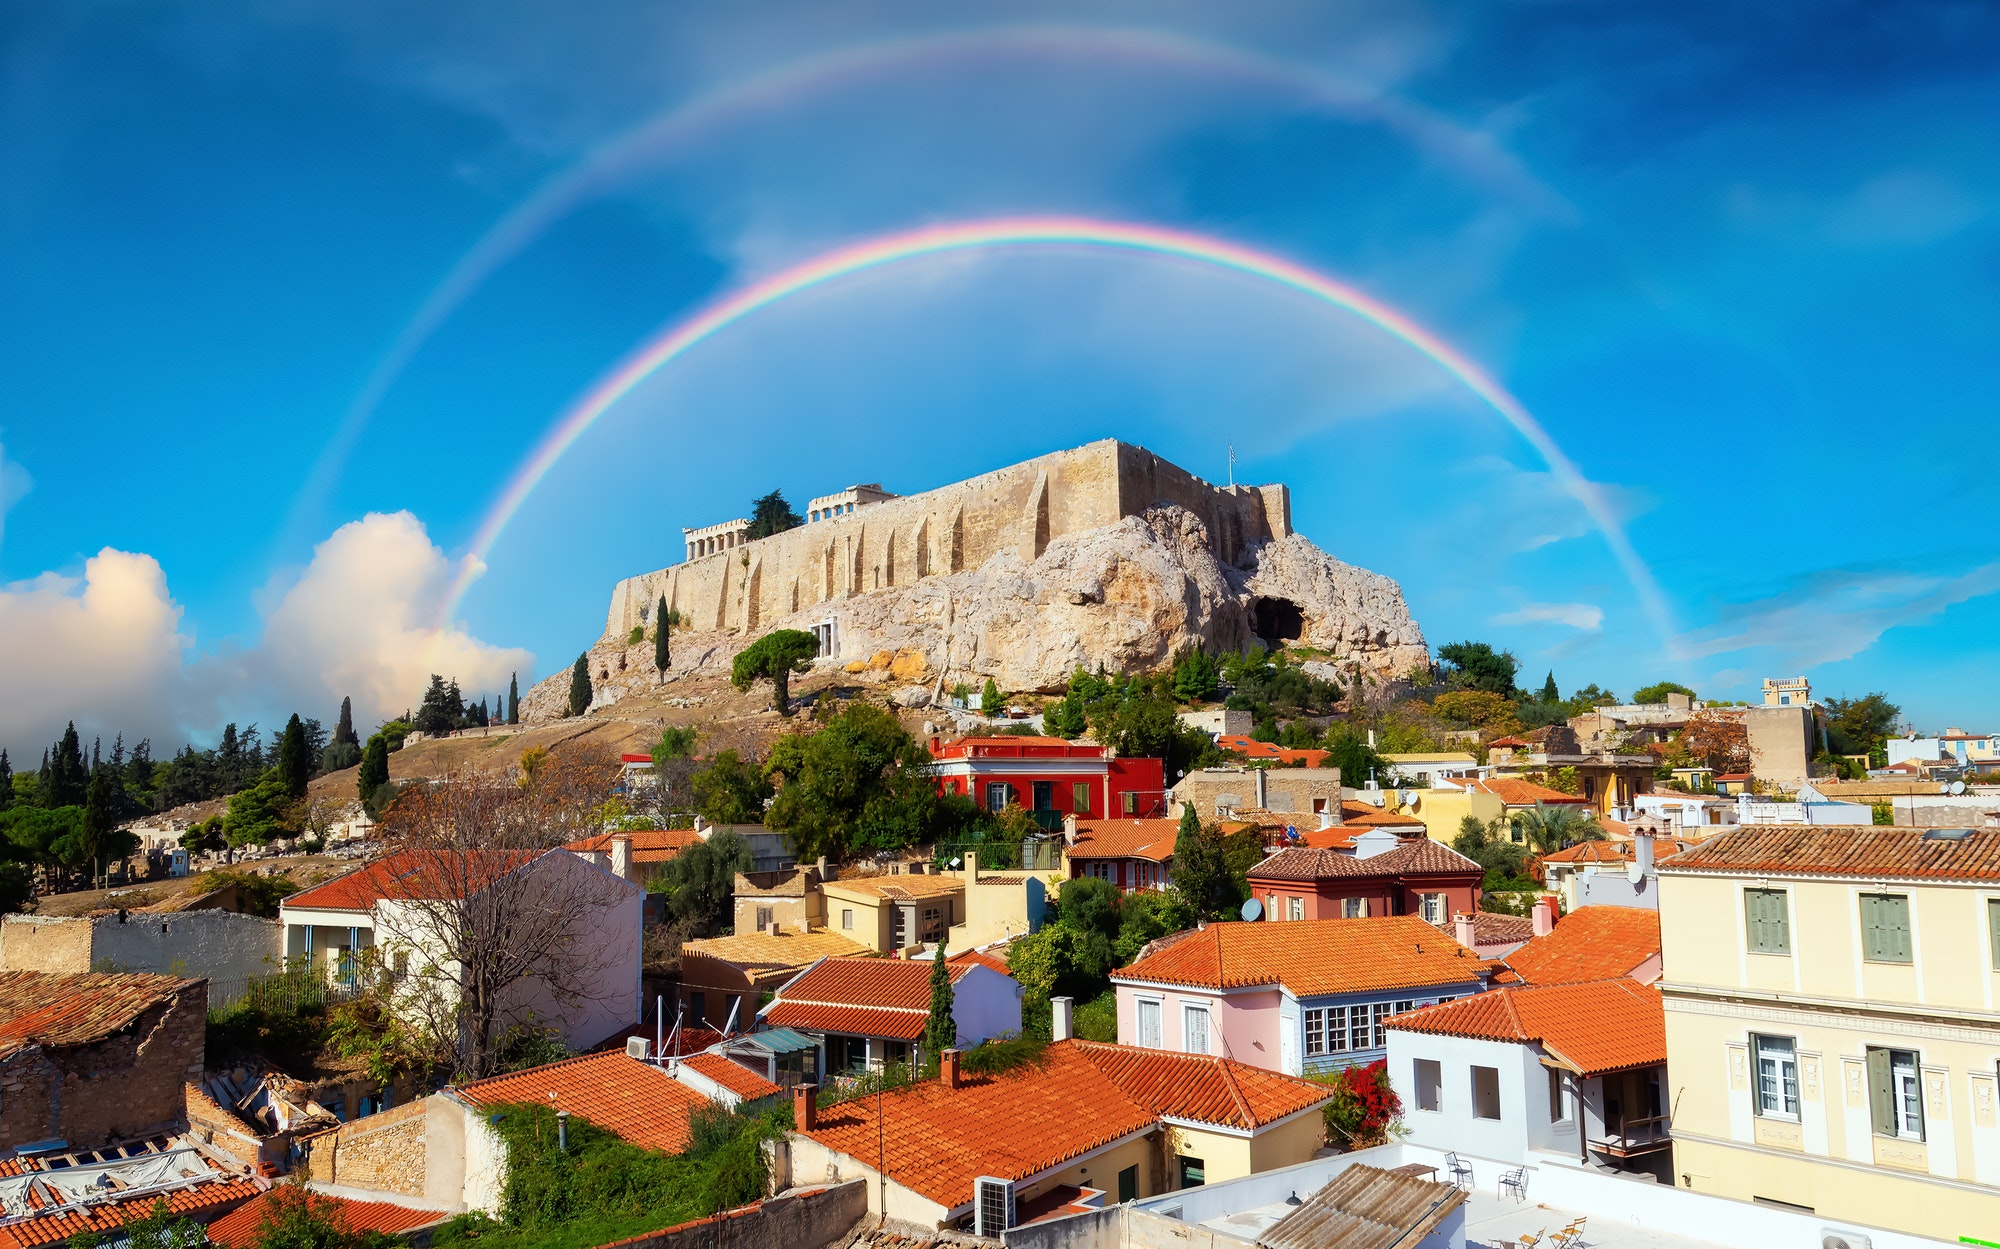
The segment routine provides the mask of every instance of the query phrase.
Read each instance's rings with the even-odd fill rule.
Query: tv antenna
[[[1236,458],[1234,453],[1233,444],[1228,444],[1228,483],[1233,489],[1234,483],[1233,471]]]

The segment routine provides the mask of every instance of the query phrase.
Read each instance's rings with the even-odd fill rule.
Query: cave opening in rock
[[[1258,597],[1252,601],[1252,610],[1255,632],[1259,639],[1268,644],[1298,640],[1303,637],[1305,630],[1303,610],[1298,604],[1284,598]]]

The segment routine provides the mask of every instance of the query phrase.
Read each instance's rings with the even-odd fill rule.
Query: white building
[[[1520,1165],[1548,1153],[1620,1170],[1665,1172],[1670,1164],[1663,1009],[1657,989],[1624,979],[1543,986],[1515,986],[1393,1017],[1388,1022],[1388,1073],[1402,1103],[1410,1143]]]

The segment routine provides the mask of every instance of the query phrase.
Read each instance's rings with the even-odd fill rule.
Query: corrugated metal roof
[[[1381,1249],[1418,1244],[1467,1198],[1465,1193],[1452,1185],[1401,1175],[1359,1163],[1349,1168],[1259,1236],[1258,1249]]]

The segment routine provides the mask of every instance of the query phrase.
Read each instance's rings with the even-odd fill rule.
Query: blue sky
[[[351,691],[366,718],[404,705],[434,668],[483,690],[559,668],[598,632],[612,581],[677,559],[680,527],[729,518],[774,485],[796,500],[861,479],[909,492],[1097,436],[1139,441],[1200,473],[1291,484],[1297,525],[1338,556],[1398,578],[1430,639],[1491,639],[1567,688],[1680,679],[1715,697],[1750,697],[1761,676],[1809,672],[1822,694],[1886,689],[1922,727],[1990,725],[2000,601],[1986,428],[2000,390],[2000,16],[1984,5],[1372,5],[661,5],[393,4],[131,5],[27,2],[0,20],[0,736],[21,758],[73,716],[88,730],[206,740],[224,719],[331,713]],[[1616,507],[1670,602],[1666,630],[1647,618],[1601,537],[1516,433],[1379,330],[1268,286],[1172,261],[1044,249],[918,260],[821,287],[741,322],[646,383],[575,446],[502,536],[448,629],[434,619],[482,513],[556,413],[638,342],[746,282],[855,240],[925,224],[1024,213],[1069,213],[1183,229],[1266,250],[1352,283],[1442,335],[1516,393]],[[442,279],[508,211],[581,168],[587,188],[466,293],[395,371],[383,362]],[[389,379],[343,457],[326,450],[372,376]]]

